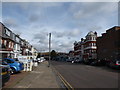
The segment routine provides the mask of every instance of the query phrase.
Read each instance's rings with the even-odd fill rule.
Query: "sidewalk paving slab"
[[[60,88],[60,86],[59,86],[57,81],[56,78],[56,77],[53,72],[51,68],[52,67],[48,67],[48,62],[46,61],[44,62],[43,62],[40,64],[32,71],[20,81],[16,83],[16,85],[11,88]]]

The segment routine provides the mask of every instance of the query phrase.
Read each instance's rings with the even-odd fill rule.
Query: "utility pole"
[[[48,67],[50,67],[50,63],[51,55],[51,33],[49,33],[49,56]]]

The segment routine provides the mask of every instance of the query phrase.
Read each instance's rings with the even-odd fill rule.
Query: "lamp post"
[[[51,33],[49,33],[49,56],[48,67],[50,67],[50,63],[51,55]]]

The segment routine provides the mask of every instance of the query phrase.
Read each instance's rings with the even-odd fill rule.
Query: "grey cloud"
[[[27,3],[29,2],[25,2],[23,3],[16,3],[21,9],[26,10],[30,9],[34,10],[38,8],[39,9],[41,9],[53,7],[59,7],[63,5],[62,1],[61,3],[59,2],[60,3],[52,2],[31,2]]]
[[[14,33],[20,35],[22,34],[22,32],[18,30],[13,30]]]
[[[40,33],[34,34],[34,39],[41,39],[42,40],[47,38],[47,34],[49,34],[47,32],[43,32],[41,31]]]
[[[13,18],[5,18],[7,19],[3,19],[3,22],[6,26],[11,27],[17,27],[18,25],[17,26],[17,21]]]
[[[62,48],[66,48],[71,47],[71,44],[70,43],[66,44],[64,43],[60,45],[58,45]]]
[[[0,12],[2,12],[2,4],[0,4]],[[0,21],[2,21],[2,14],[0,14]]]
[[[75,30],[71,30],[71,31],[67,33],[66,32],[67,36],[71,37],[75,37],[81,35],[83,33],[78,29],[73,29]]]
[[[30,22],[34,22],[39,20],[39,16],[34,14],[30,16],[29,19]]]
[[[102,27],[100,26],[93,26],[87,29],[90,31],[98,31],[102,29]]]
[[[60,41],[58,45],[57,43],[57,51],[59,48],[59,51],[66,51],[64,52],[71,50],[73,47],[72,48],[73,44],[74,41],[73,40],[69,40],[65,41],[63,40],[61,43]],[[55,43],[55,45],[56,45],[56,44]]]
[[[57,51],[61,51],[66,52],[72,49],[74,48],[72,47],[74,42],[72,38],[72,40],[67,38],[70,38],[77,37],[75,36],[80,34],[80,30],[78,29],[74,29],[71,31],[56,31],[52,32],[52,43],[51,41],[52,45],[51,49],[53,49]],[[46,34],[48,34],[47,30],[49,29],[43,28],[38,31],[40,32],[35,32],[37,33],[32,35],[34,35],[33,40],[34,40],[33,43],[34,41],[33,45],[39,50],[44,50],[48,51],[48,35]]]
[[[71,4],[71,9],[69,9],[73,12],[73,16],[77,19],[80,19],[94,17],[94,16],[99,17],[99,13],[101,17],[101,14],[103,16],[109,13],[113,13],[113,12],[117,11],[117,3],[113,3],[112,1],[112,3],[108,2],[107,3],[99,2],[100,3],[96,2],[86,2],[82,3],[78,4],[80,3],[76,4],[75,2],[72,6]],[[79,7],[79,10],[75,8]],[[109,6],[110,9],[108,9]],[[81,6],[78,6],[79,5]],[[73,11],[74,10],[76,11]]]
[[[34,44],[32,45],[38,49],[38,50],[43,52],[44,51],[48,51],[49,50],[47,45],[38,44]]]
[[[58,31],[53,32],[53,35],[58,38],[62,38],[63,37],[64,38],[65,37],[70,39],[70,37],[75,37],[80,35],[81,34],[83,33],[78,29],[74,29],[72,30],[66,31],[56,32]]]
[[[36,4],[36,6],[41,7],[47,8],[54,7],[59,7],[63,5],[63,3],[62,2],[56,3],[57,2],[52,2],[46,3],[48,2],[44,3],[43,2]]]
[[[64,32],[59,32],[55,31],[51,33],[55,36],[55,37],[60,38],[65,36]]]
[[[45,46],[48,45],[48,35],[47,34],[49,33],[42,31],[40,33],[34,34],[33,39],[33,40],[37,40],[35,41],[41,45]]]

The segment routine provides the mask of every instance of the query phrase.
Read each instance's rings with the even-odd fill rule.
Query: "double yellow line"
[[[52,67],[57,75],[58,75],[60,79],[68,90],[74,90],[74,89],[64,78],[53,66]]]

